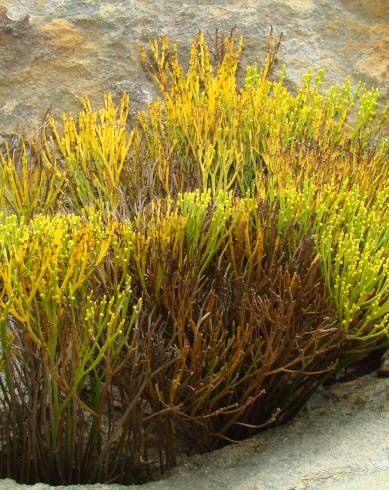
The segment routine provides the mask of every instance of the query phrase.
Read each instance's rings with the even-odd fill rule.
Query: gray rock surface
[[[138,486],[125,487],[133,490],[230,490],[389,490],[389,379],[379,379],[374,373],[350,382],[338,383],[329,388],[323,388],[314,395],[300,414],[291,422],[283,426],[266,431],[240,445],[235,444],[209,454],[189,458],[187,462],[173,470],[160,481]],[[55,487],[55,490],[120,490],[125,488],[118,485]],[[0,490],[27,490],[25,486],[17,485],[10,480],[0,480]],[[37,484],[27,489],[40,490],[49,489],[47,485]]]
[[[116,96],[127,90],[132,98],[134,110],[155,94],[155,87],[143,70],[139,54],[139,45],[147,42],[148,38],[164,34],[177,41],[182,53],[187,54],[191,37],[200,30],[213,35],[216,28],[227,31],[234,27],[245,36],[245,62],[262,61],[269,27],[273,25],[275,34],[285,33],[280,53],[280,65],[285,62],[288,66],[288,78],[291,83],[298,83],[309,64],[314,68],[325,67],[330,81],[339,81],[350,75],[354,82],[360,79],[371,85],[376,85],[388,96],[389,76],[389,0],[105,0],[0,0],[0,135],[20,131],[30,133],[40,123],[48,109],[57,115],[64,111],[77,111],[80,106],[78,97],[87,95],[96,103],[101,103],[103,92],[112,91]]]

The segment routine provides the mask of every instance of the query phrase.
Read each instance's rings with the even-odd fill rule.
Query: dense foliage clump
[[[150,478],[176,463],[176,452],[189,447],[206,451],[292,417],[316,387],[359,358],[389,345],[389,282],[388,141],[379,137],[388,109],[378,111],[379,93],[359,85],[353,91],[349,81],[323,89],[324,74],[307,73],[297,94],[286,89],[283,72],[276,82],[268,78],[276,55],[272,41],[262,69],[249,65],[242,85],[237,82],[237,71],[243,43],[232,36],[219,38],[213,63],[209,46],[200,33],[193,42],[188,69],[185,73],[178,59],[177,48],[165,38],[151,43],[149,52],[143,51],[144,62],[161,89],[161,97],[135,116],[129,118],[129,98],[124,95],[118,108],[107,94],[102,110],[93,111],[87,99],[77,119],[65,114],[61,125],[50,118],[37,137],[1,151],[0,175],[0,477],[8,476],[24,482],[62,483],[108,481],[133,482]]]

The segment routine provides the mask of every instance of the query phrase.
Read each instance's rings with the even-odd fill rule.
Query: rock
[[[34,55],[30,45],[36,43],[36,32],[30,25],[30,20],[28,15],[18,20],[13,20],[8,17],[6,8],[0,5],[0,88],[0,95],[1,105],[9,104],[14,99],[11,97],[6,98],[7,88],[11,91],[13,80],[25,72],[26,68],[32,66],[34,62]]]
[[[143,68],[138,46],[147,42],[148,38],[164,34],[177,41],[181,53],[188,54],[190,39],[200,30],[212,35],[216,29],[228,31],[235,26],[238,32],[245,36],[244,63],[262,60],[266,49],[267,32],[272,24],[275,34],[285,33],[279,54],[278,70],[284,62],[288,65],[288,82],[292,87],[299,83],[309,64],[315,69],[324,66],[331,82],[341,81],[350,75],[354,83],[360,78],[369,85],[377,85],[387,96],[388,74],[389,5],[387,0],[178,0],[113,0],[109,1],[77,0],[1,0],[0,21],[0,133],[22,131],[29,133],[40,124],[48,108],[57,116],[63,111],[79,111],[79,96],[88,95],[94,104],[101,104],[103,92],[112,91],[118,98],[122,89],[128,90],[135,110],[157,94],[156,87]]]
[[[374,43],[370,52],[356,64],[357,69],[366,74],[374,76],[379,83],[384,83],[389,81],[389,40],[381,40]]]
[[[57,51],[74,51],[81,44],[83,40],[79,30],[74,27],[71,23],[63,19],[56,19],[42,26],[43,39],[46,45],[51,49]]]
[[[268,430],[240,444],[234,444],[209,454],[192,457],[166,475],[163,480],[139,486],[122,487],[118,485],[111,485],[52,487],[52,490],[130,490],[180,490],[184,489],[209,490],[381,490],[389,488],[389,379],[378,379],[374,373],[349,382],[338,383],[318,391],[294,420],[283,426]],[[10,480],[1,480],[0,485],[1,490],[49,490],[49,486],[39,484],[28,488],[14,483]]]
[[[376,22],[383,22],[388,21],[389,15],[389,3],[385,0],[341,0],[341,4],[345,7],[351,12],[362,16],[365,18],[369,18]]]

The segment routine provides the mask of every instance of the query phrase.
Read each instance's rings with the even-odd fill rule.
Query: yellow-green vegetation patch
[[[131,118],[127,94],[117,106],[108,93],[101,109],[94,111],[86,98],[79,116],[63,115],[61,123],[49,117],[36,138],[22,141],[16,149],[3,146],[0,157],[0,475],[28,483],[39,481],[57,484],[119,481],[125,483],[145,481],[177,463],[177,453],[188,447],[203,452],[293,417],[316,387],[353,362],[389,345],[389,286],[388,141],[379,136],[389,108],[379,109],[379,92],[359,85],[353,89],[349,81],[323,89],[324,72],[307,73],[295,94],[284,85],[285,70],[277,81],[270,78],[277,47],[271,43],[262,68],[247,66],[242,84],[236,81],[243,41],[224,36],[213,52],[201,33],[193,40],[188,71],[182,68],[176,46],[164,38],[150,42],[149,51],[141,50],[145,65],[160,88],[161,96]]]

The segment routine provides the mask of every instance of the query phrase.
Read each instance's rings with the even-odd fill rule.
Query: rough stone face
[[[74,27],[69,21],[62,19],[56,19],[42,26],[42,38],[45,45],[48,49],[54,53],[58,53],[64,51],[69,52],[67,51],[73,52],[78,49],[83,42],[83,39],[79,30]]]
[[[244,62],[261,61],[266,48],[266,38],[271,24],[276,34],[285,33],[279,56],[279,67],[285,62],[288,66],[288,79],[291,84],[298,83],[307,66],[326,68],[330,81],[339,81],[350,75],[354,82],[360,79],[371,85],[376,85],[387,95],[389,76],[389,0],[130,0],[0,0],[0,136],[20,131],[31,133],[41,122],[48,109],[58,116],[62,110],[76,112],[80,107],[78,97],[86,95],[100,105],[102,92],[112,91],[118,97],[124,89],[130,93],[134,111],[156,93],[154,85],[143,70],[139,54],[139,45],[147,42],[148,38],[164,34],[177,41],[182,53],[187,53],[191,37],[201,30],[212,35],[216,29],[228,31],[235,26],[245,37],[245,48]]]
[[[125,487],[132,490],[193,490],[384,490],[389,488],[389,379],[379,379],[374,373],[353,381],[335,384],[329,388],[323,388],[314,395],[300,414],[291,422],[283,426],[268,430],[238,445],[229,446],[210,454],[189,458],[186,463],[176,468],[161,481],[139,486]],[[40,484],[27,488],[8,480],[0,480],[0,490],[49,490],[49,486]],[[121,490],[125,488],[118,485],[52,487],[52,490]]]

